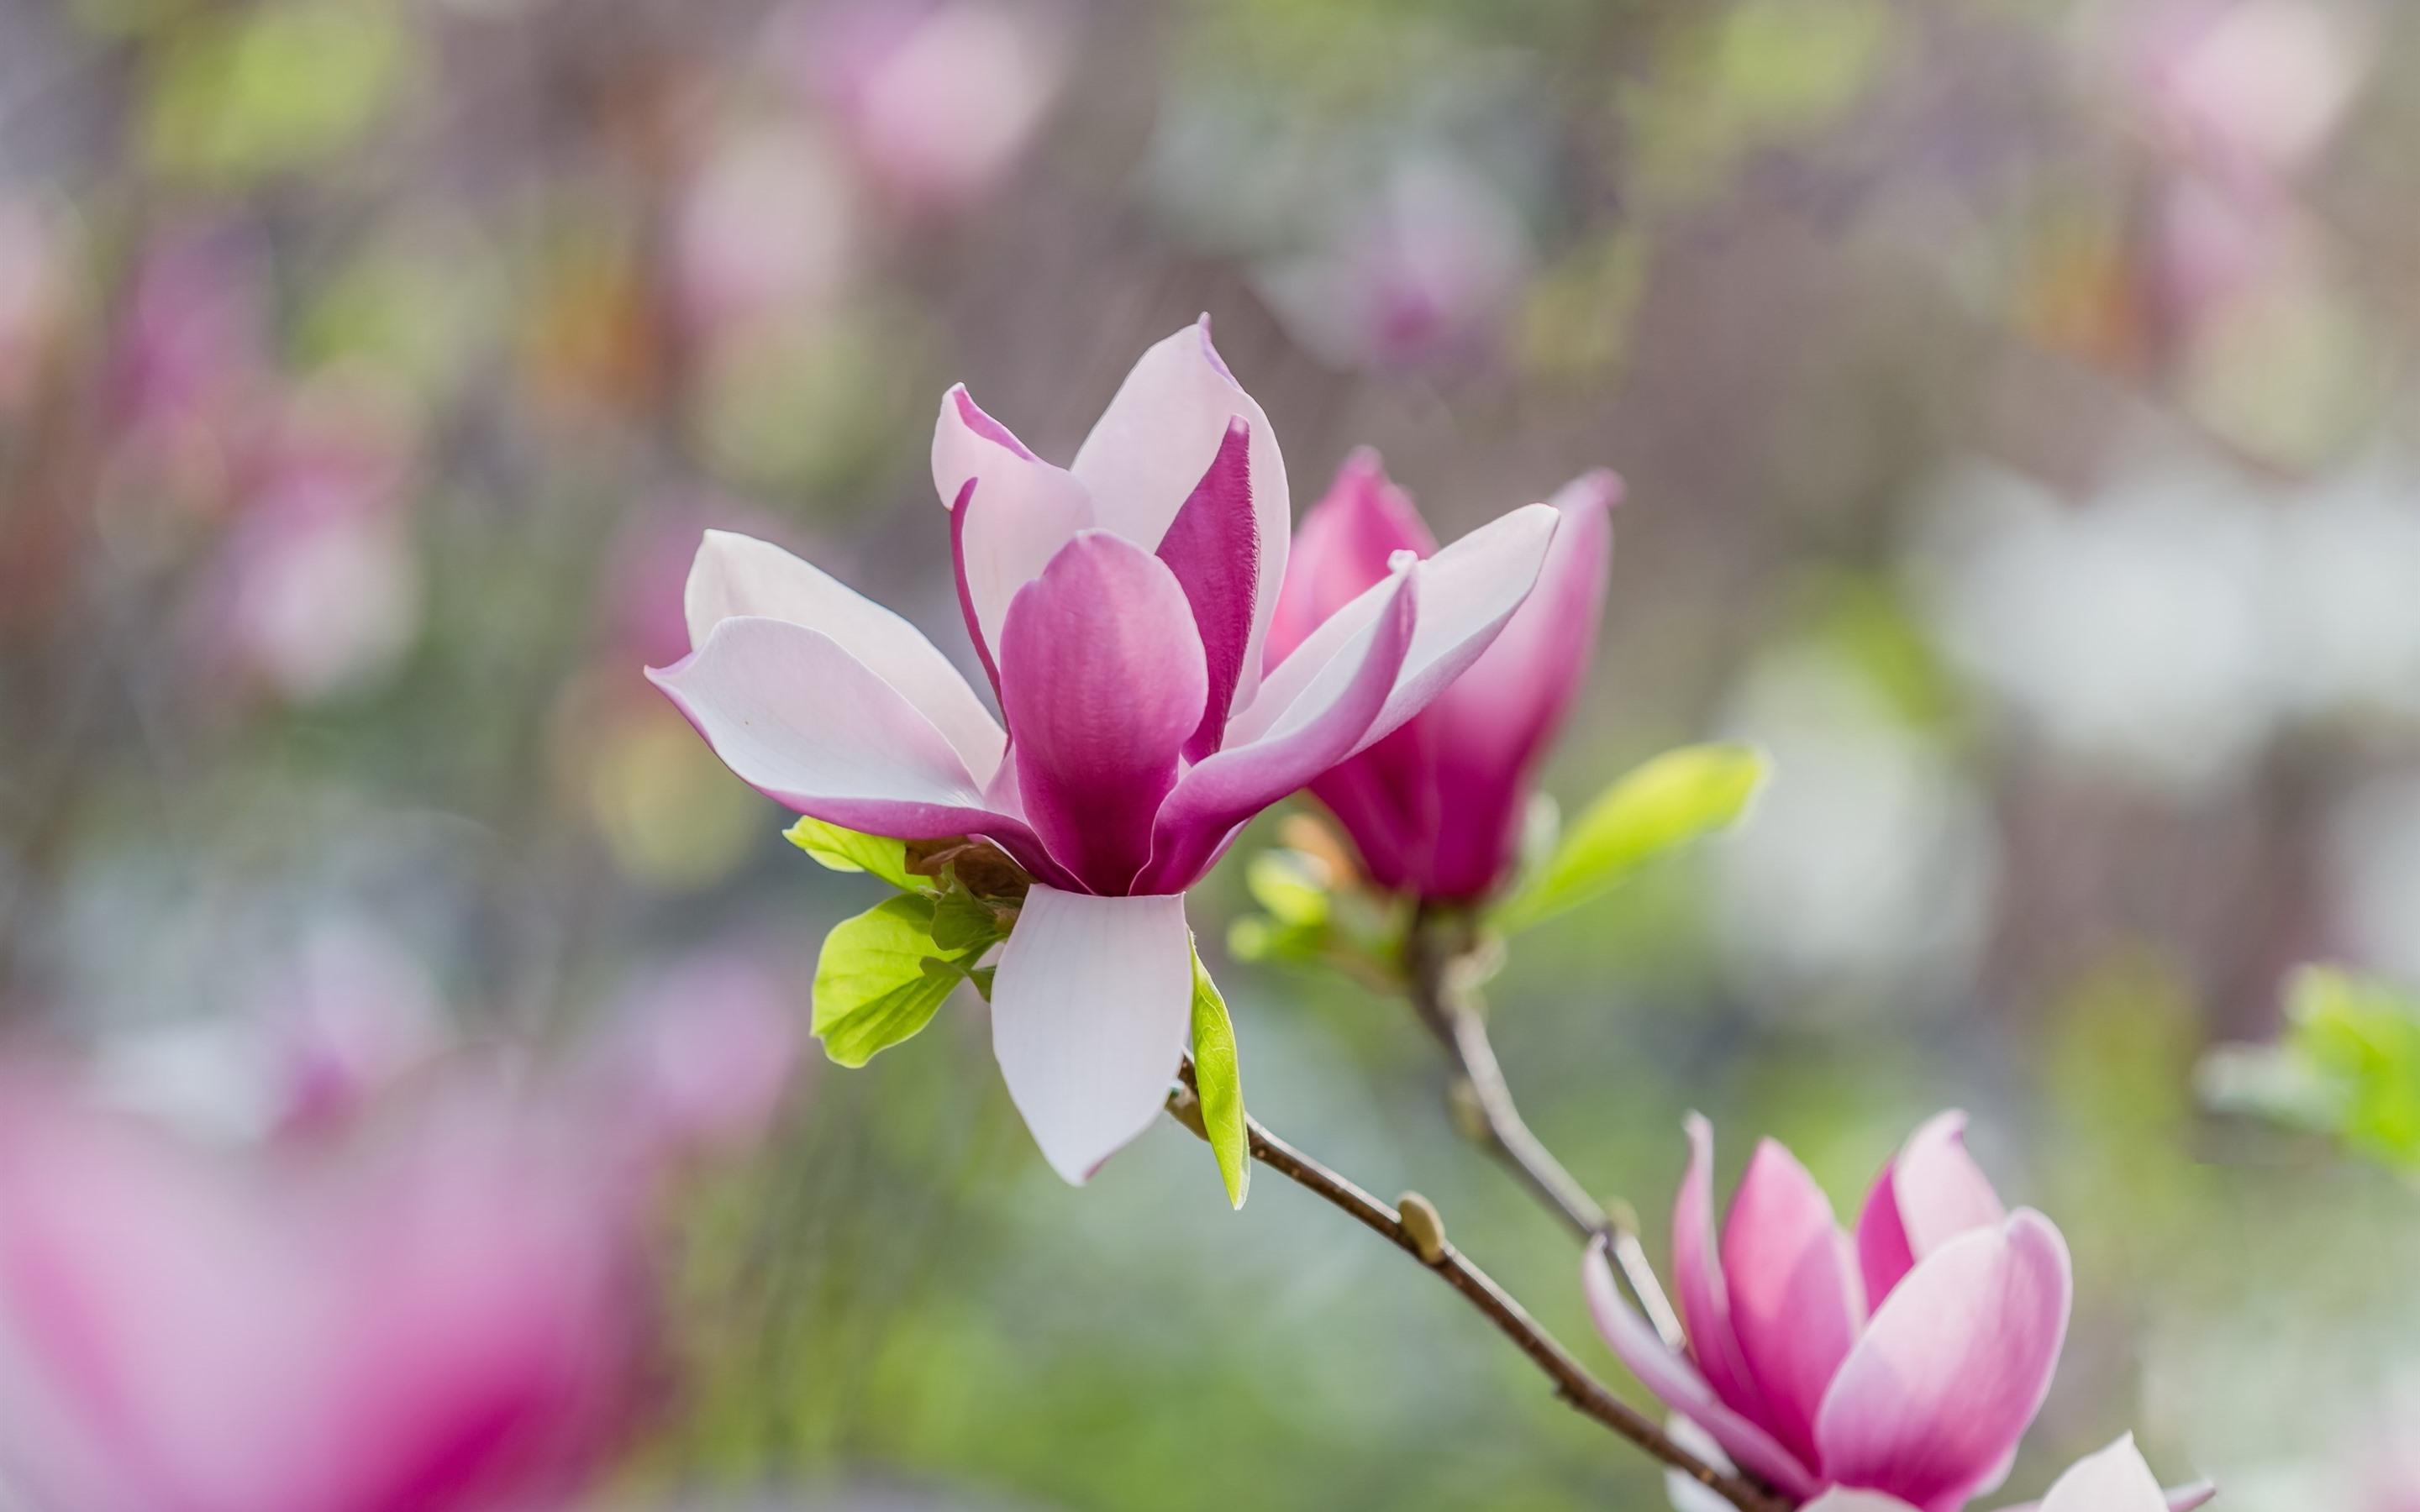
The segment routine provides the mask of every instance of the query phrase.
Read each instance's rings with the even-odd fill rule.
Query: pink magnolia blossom
[[[2216,1490],[2207,1483],[2173,1490],[2162,1490],[2130,1434],[2104,1449],[2077,1461],[2059,1477],[2042,1501],[2009,1508],[2007,1512],[2191,1512],[2211,1501]],[[1834,1489],[1807,1504],[1803,1512],[1918,1512],[1906,1502],[1888,1494],[1859,1490]]]
[[[1768,1139],[1756,1150],[1718,1238],[1713,1196],[1711,1124],[1694,1116],[1687,1124],[1693,1156],[1673,1212],[1674,1265],[1688,1353],[1675,1354],[1621,1296],[1600,1246],[1586,1259],[1583,1277],[1593,1318],[1610,1345],[1653,1393],[1714,1440],[1731,1459],[1795,1499],[1835,1491],[1826,1512],[1953,1512],[2004,1482],[2019,1442],[2043,1402],[2063,1344],[2072,1295],[2069,1254],[2057,1228],[2030,1209],[2008,1212],[1962,1145],[1963,1115],[1948,1112],[1919,1128],[1874,1183],[1853,1237],[1838,1227],[1828,1199],[1787,1149]]]
[[[1493,331],[1517,299],[1531,261],[1526,234],[1512,208],[1484,177],[1443,161],[1415,161],[1397,166],[1372,200],[1342,218],[1315,250],[1264,264],[1255,280],[1294,335],[1323,359],[1342,367],[1405,365],[1484,349]]]
[[[287,394],[282,412],[249,438],[234,493],[241,508],[212,568],[209,593],[200,604],[202,639],[284,700],[303,703],[358,690],[392,671],[421,626],[422,581],[406,515],[411,438],[383,395],[325,380]]]
[[[897,208],[919,214],[964,209],[1001,180],[1043,125],[1066,76],[1069,47],[1063,19],[1054,8],[987,0],[858,0],[854,3],[792,12],[775,23],[799,56],[865,175]]]
[[[654,677],[737,775],[791,809],[851,829],[910,840],[982,836],[1011,855],[1035,880],[997,970],[992,1005],[995,1047],[1010,1093],[1055,1170],[1078,1183],[1155,1119],[1186,1038],[1191,992],[1190,943],[1181,898],[1257,811],[1402,726],[1478,657],[1531,590],[1556,529],[1556,512],[1540,504],[1513,512],[1422,563],[1408,556],[1265,671],[1264,651],[1286,562],[1290,512],[1283,464],[1266,417],[1217,356],[1204,318],[1143,354],[1066,470],[1043,461],[958,387],[944,396],[931,457],[939,495],[951,507],[960,607],[1007,723],[1005,731],[944,656],[907,622],[783,551],[741,536],[708,534],[686,591],[692,655]]]
[[[452,1512],[560,1505],[616,1450],[644,1398],[651,1359],[641,1215],[626,1185],[595,1160],[578,1133],[489,1081],[446,1081],[332,1138],[238,1149],[198,1146],[76,1100],[64,1088],[16,1076],[0,1096],[0,1478],[31,1512]]]
[[[1534,592],[1485,653],[1424,711],[1389,735],[1311,782],[1311,791],[1339,818],[1379,887],[1452,902],[1481,897],[1502,881],[1513,861],[1532,776],[1587,673],[1610,566],[1610,505],[1620,497],[1620,480],[1602,470],[1576,478],[1551,501],[1561,519]],[[1376,453],[1365,449],[1347,460],[1326,498],[1307,514],[1269,631],[1271,658],[1280,657],[1388,574],[1396,552],[1431,557],[1436,544],[1407,496],[1387,479]]]

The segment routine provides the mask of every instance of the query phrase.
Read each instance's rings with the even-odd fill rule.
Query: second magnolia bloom
[[[652,675],[737,775],[799,812],[854,830],[908,841],[976,836],[1003,849],[1034,879],[992,986],[995,1049],[1012,1096],[1054,1169],[1078,1182],[1156,1117],[1185,1041],[1191,999],[1191,943],[1180,898],[1259,810],[1403,727],[1473,663],[1528,595],[1557,532],[1558,512],[1541,504],[1514,511],[1422,562],[1405,557],[1275,657],[1267,654],[1291,532],[1284,467],[1266,418],[1212,348],[1205,319],[1145,351],[1066,469],[1045,462],[957,388],[943,398],[931,455],[939,499],[950,508],[958,594],[969,632],[1006,721],[1004,730],[944,656],[904,620],[781,549],[741,536],[708,534],[687,586],[690,656]]]
[[[1311,790],[1344,826],[1373,882],[1384,888],[1440,902],[1474,901],[1501,886],[1513,867],[1534,773],[1585,678],[1590,662],[1610,567],[1610,511],[1622,486],[1615,474],[1597,470],[1571,482],[1549,501],[1560,519],[1534,593],[1469,671],[1402,728],[1311,781]],[[1408,497],[1388,479],[1376,453],[1364,449],[1347,461],[1327,494],[1304,518],[1269,632],[1270,655],[1280,657],[1388,575],[1402,552],[1422,560],[1436,554],[1435,541]]]
[[[1688,1355],[1675,1354],[1621,1298],[1602,1251],[1591,1251],[1583,1274],[1593,1317],[1608,1342],[1651,1390],[1714,1440],[1732,1459],[1797,1500],[1838,1489],[1886,1497],[1919,1512],[1952,1512],[1999,1486],[2046,1395],[2063,1345],[2071,1299],[2071,1259],[2059,1231],[2038,1211],[2008,1211],[1962,1146],[1963,1115],[1949,1113],[1918,1129],[1876,1181],[1852,1235],[1839,1228],[1826,1196],[1787,1149],[1769,1139],[1758,1147],[1718,1236],[1713,1193],[1713,1133],[1704,1119],[1689,1119],[1692,1157],[1673,1214],[1673,1265]],[[1833,1501],[1840,1510],[1894,1505],[1869,1498]]]

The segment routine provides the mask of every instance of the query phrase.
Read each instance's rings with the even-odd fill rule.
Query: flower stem
[[[1534,1320],[1516,1300],[1439,1235],[1419,1236],[1406,1227],[1396,1210],[1248,1117],[1246,1123],[1249,1153],[1254,1160],[1337,1208],[1389,1242],[1435,1273],[1484,1316],[1553,1381],[1559,1398],[1745,1512],[1784,1512],[1788,1504],[1743,1476],[1722,1473],[1672,1440],[1654,1421],[1617,1397]],[[1182,1087],[1171,1094],[1170,1112],[1179,1122],[1201,1133],[1187,1108],[1195,1097],[1194,1071],[1188,1058],[1179,1069]]]
[[[1684,1347],[1683,1330],[1637,1238],[1635,1222],[1626,1211],[1611,1211],[1575,1179],[1525,1122],[1487,1035],[1484,1008],[1474,986],[1457,979],[1470,955],[1466,945],[1448,938],[1449,918],[1424,904],[1415,915],[1407,941],[1408,990],[1415,1011],[1447,1051],[1478,1119],[1474,1134],[1585,1242],[1604,1238],[1618,1272],[1659,1335],[1676,1352]]]

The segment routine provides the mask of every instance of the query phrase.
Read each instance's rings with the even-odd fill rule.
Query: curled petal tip
[[[1206,310],[1198,316],[1197,325],[1205,359],[1219,377],[1231,383],[1237,381],[1216,347],[1212,333],[1212,317]]]
[[[669,690],[671,683],[681,676],[696,660],[699,653],[694,648],[690,653],[663,667],[645,667],[642,669],[644,674],[652,685]]]

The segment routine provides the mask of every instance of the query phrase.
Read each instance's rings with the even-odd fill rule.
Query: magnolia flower
[[[1515,857],[1532,775],[1587,673],[1610,566],[1610,506],[1620,497],[1620,479],[1602,470],[1576,478],[1551,501],[1562,518],[1533,594],[1483,656],[1424,711],[1388,737],[1313,780],[1310,789],[1342,823],[1377,885],[1435,900],[1468,900],[1483,895],[1504,879]],[[1271,623],[1271,658],[1281,656],[1388,575],[1396,553],[1433,556],[1436,544],[1407,496],[1387,479],[1376,452],[1365,449],[1349,457],[1326,498],[1308,514]]]
[[[1313,250],[1264,263],[1254,280],[1294,336],[1320,357],[1339,366],[1380,368],[1482,349],[1492,330],[1516,300],[1532,258],[1518,214],[1492,180],[1450,162],[1422,160],[1403,163],[1386,177],[1381,191],[1340,219]]]
[[[798,54],[866,175],[901,208],[923,213],[963,209],[1000,183],[1042,127],[1066,76],[1069,51],[1063,18],[1049,7],[1007,5],[995,0],[860,0],[853,4],[797,10],[776,20],[776,48]]]
[[[1919,1128],[1874,1183],[1853,1238],[1837,1227],[1828,1199],[1792,1155],[1770,1139],[1758,1147],[1717,1240],[1712,1189],[1712,1127],[1700,1117],[1688,1121],[1693,1156],[1674,1210],[1674,1263],[1688,1357],[1674,1354],[1620,1294],[1600,1245],[1584,1261],[1584,1283],[1594,1320],[1618,1355],[1674,1411],[1712,1437],[1730,1458],[1797,1500],[1842,1490],[1823,1504],[1832,1512],[1954,1512],[2006,1479],[2017,1444],[2042,1403],[2064,1341],[2071,1293],[2069,1255],[2058,1229],[2030,1209],[2009,1213],[1962,1147],[1963,1115],[1947,1112]]]
[[[913,841],[973,835],[1002,848],[1034,879],[992,987],[994,1045],[1011,1095],[1055,1170],[1078,1183],[1154,1119],[1185,1041],[1191,994],[1190,937],[1180,898],[1254,813],[1402,726],[1479,656],[1532,588],[1558,519],[1544,504],[1517,510],[1422,563],[1404,554],[1384,578],[1262,672],[1289,541],[1284,467],[1265,416],[1215,353],[1205,319],[1146,351],[1066,470],[1042,461],[957,387],[944,396],[933,448],[934,479],[950,508],[961,610],[1005,717],[1005,732],[947,659],[914,627],[800,560],[748,537],[708,533],[685,594],[692,655],[651,674],[738,776],[796,810],[851,829]]]
[[[198,1146],[76,1100],[61,1087],[13,1075],[0,1097],[0,1479],[29,1512],[451,1512],[560,1504],[615,1452],[644,1398],[651,1358],[642,1211],[576,1128],[517,1103],[494,1081],[448,1082],[336,1137],[240,1151]]]
[[[2211,1500],[2215,1489],[2207,1483],[2168,1492],[2162,1489],[2129,1434],[2106,1448],[2078,1461],[2061,1475],[2042,1501],[2010,1508],[2007,1512],[2190,1512]],[[1890,1495],[1867,1491],[1834,1489],[1807,1504],[1803,1512],[1919,1512],[1906,1502]]]

